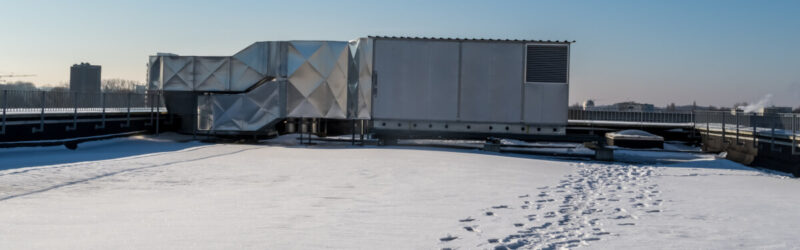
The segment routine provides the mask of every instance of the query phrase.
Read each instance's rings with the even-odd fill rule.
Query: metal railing
[[[718,127],[724,124],[729,128],[738,126],[745,128],[763,128],[783,130],[788,131],[797,130],[797,123],[792,121],[797,120],[797,114],[785,113],[762,114],[756,113],[733,112],[727,111],[697,111],[695,114],[697,123],[702,124],[706,123],[711,124],[717,124]]]
[[[0,90],[0,104],[2,109],[8,114],[35,114],[43,111],[51,113],[58,113],[71,112],[77,110],[80,112],[102,112],[103,108],[110,112],[127,112],[127,108],[129,107],[135,110],[148,109],[155,104],[156,99],[161,97],[161,92],[137,93],[107,93],[97,92],[93,93],[79,92],[53,91],[9,90]]]
[[[629,122],[643,124],[667,124],[684,125],[688,124],[700,130],[705,130],[707,135],[713,130],[720,131],[723,138],[733,137],[737,143],[741,143],[741,137],[748,136],[755,138],[759,136],[768,136],[774,147],[776,138],[781,137],[791,140],[792,154],[800,154],[798,147],[798,133],[800,133],[800,116],[796,114],[779,113],[773,114],[765,114],[723,111],[666,112],[611,111],[605,110],[594,110],[568,109],[568,120],[599,122]],[[753,139],[753,144],[757,145],[758,139]]]
[[[791,151],[793,155],[800,154],[800,150],[798,150],[798,134],[800,131],[800,115],[792,113],[778,113],[766,114],[725,111],[699,111],[695,113],[696,119],[695,127],[705,130],[707,136],[713,129],[720,132],[724,140],[732,136],[736,143],[741,143],[742,135],[748,135],[753,137],[753,146],[757,146],[758,141],[757,136],[768,136],[770,143],[774,147],[776,138],[781,137],[785,138],[791,141]]]
[[[685,124],[694,122],[694,116],[692,112],[653,112],[631,111],[618,111],[596,110],[568,109],[568,120],[600,121],[628,122],[647,123],[680,123]]]
[[[75,130],[79,114],[100,114],[103,122],[97,128],[105,128],[105,117],[107,113],[126,113],[129,120],[132,113],[151,113],[151,119],[154,113],[167,110],[163,105],[163,93],[159,91],[149,91],[145,93],[115,92],[81,92],[59,91],[25,90],[0,90],[0,126],[0,135],[5,134],[8,116],[31,115],[38,115],[40,120],[40,127],[32,129],[34,133],[43,131],[45,118],[50,115],[61,114],[73,114],[73,125],[66,130]],[[155,119],[159,119],[156,114]]]

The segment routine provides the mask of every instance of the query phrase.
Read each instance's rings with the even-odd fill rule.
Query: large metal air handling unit
[[[453,135],[470,136],[500,135],[518,137],[529,135],[564,135],[567,121],[569,69],[569,42],[509,40],[441,39],[397,37],[369,37],[373,55],[371,63],[374,72],[372,121],[374,133],[383,134]]]
[[[172,54],[160,54],[150,57],[148,80],[151,90],[164,90],[167,109],[182,121],[182,132],[221,135],[245,135],[275,133],[329,133],[329,126],[348,132],[347,124],[364,124],[359,129],[380,137],[483,137],[490,136],[520,138],[542,135],[564,135],[567,122],[570,41],[458,39],[396,37],[366,37],[348,41],[283,41],[257,42],[232,56],[180,56]]]

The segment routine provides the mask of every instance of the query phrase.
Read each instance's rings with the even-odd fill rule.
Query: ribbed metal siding
[[[529,45],[527,45],[526,77],[526,82],[538,82],[561,83],[567,83],[568,65],[568,46]]]

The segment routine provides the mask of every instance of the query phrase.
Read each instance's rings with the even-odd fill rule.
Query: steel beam
[[[160,91],[157,95],[156,100],[156,124],[155,122],[156,130],[156,136],[160,135],[159,134],[159,129],[160,111],[160,105],[161,93]]]
[[[0,129],[0,135],[1,135],[5,134],[6,126],[6,118],[7,102],[8,90],[3,90],[3,98],[2,117],[2,126]]]
[[[32,133],[36,133],[43,132],[44,130],[44,122],[45,114],[44,116],[45,111],[46,99],[46,91],[41,91],[41,99],[40,120],[40,124],[39,128],[32,128]]]
[[[65,130],[68,131],[72,131],[77,129],[77,110],[78,110],[77,106],[78,96],[78,92],[73,92],[73,101],[72,99],[73,105],[73,124],[70,128],[70,126],[66,126]]]
[[[106,118],[105,120],[106,115],[105,110],[106,112],[105,97],[104,93],[101,92],[100,96],[101,102],[102,113],[101,118],[101,125],[95,125],[95,129],[105,129],[106,125]]]
[[[794,155],[798,154],[796,149],[797,147],[797,115],[793,113],[792,118],[791,124],[792,128],[792,155]]]
[[[127,94],[127,110],[126,119],[127,119],[125,124],[121,124],[121,127],[125,128],[130,127],[130,118],[131,100],[131,94],[129,91]]]

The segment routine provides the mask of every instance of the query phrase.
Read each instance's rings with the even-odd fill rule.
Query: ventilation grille
[[[561,83],[567,83],[568,65],[568,46],[528,45],[527,48],[526,75],[526,82],[538,82]]]

